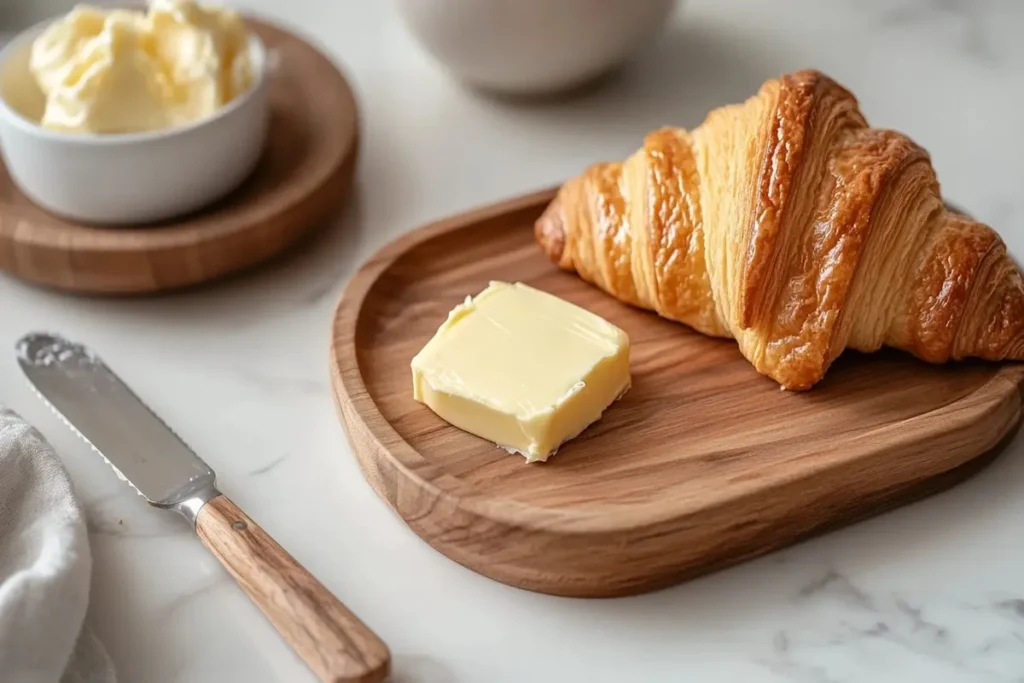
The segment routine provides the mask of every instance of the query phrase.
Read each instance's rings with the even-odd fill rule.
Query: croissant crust
[[[564,184],[535,225],[536,240],[551,260],[623,302],[649,310],[711,336],[734,338],[753,367],[787,389],[800,390],[814,386],[845,348],[872,353],[884,345],[903,350],[933,364],[974,357],[994,361],[1024,359],[1024,287],[1020,271],[993,229],[945,207],[928,153],[902,133],[869,127],[850,91],[819,71],[803,70],[770,80],[748,101],[716,109],[693,131],[667,127],[649,132],[641,148],[623,162],[598,163]]]

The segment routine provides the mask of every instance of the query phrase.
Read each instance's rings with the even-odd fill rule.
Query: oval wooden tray
[[[731,341],[715,340],[621,304],[549,263],[534,244],[531,224],[554,194],[543,192],[427,226],[382,249],[352,278],[333,321],[332,368],[334,393],[352,448],[370,484],[424,540],[453,560],[494,579],[531,590],[567,596],[612,596],[646,591],[776,549],[820,531],[902,504],[959,481],[984,463],[1020,421],[1022,366],[959,365],[934,368],[897,352],[842,356],[819,386],[807,393],[788,393],[755,372]],[[622,327],[632,340],[633,389],[595,424],[546,463],[531,464],[451,426],[412,399],[409,362],[457,303],[484,288],[490,279],[521,280],[586,307]]]
[[[78,224],[53,216],[30,202],[16,187],[0,161],[0,269],[33,283],[68,291],[98,294],[130,294],[151,293],[199,284],[256,265],[283,251],[311,230],[324,225],[345,194],[353,176],[358,143],[358,118],[355,97],[346,79],[325,55],[296,35],[248,16],[245,21],[264,40],[271,59],[268,94],[272,110],[266,150],[254,173],[232,194],[200,212],[161,224],[111,228]]]

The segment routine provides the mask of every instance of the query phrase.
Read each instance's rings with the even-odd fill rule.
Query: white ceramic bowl
[[[407,27],[429,54],[458,79],[476,87],[516,95],[541,95],[573,87],[593,79],[623,62],[661,27],[678,0],[395,0],[399,13]]]
[[[82,222],[109,225],[139,224],[163,220],[198,210],[235,189],[254,169],[265,143],[268,115],[266,88],[266,52],[260,40],[253,35],[249,41],[256,76],[250,89],[207,118],[184,126],[143,133],[95,135],[52,131],[38,125],[45,104],[43,94],[33,80],[28,67],[32,41],[53,19],[26,30],[0,51],[0,152],[14,183],[30,200],[56,215]]]

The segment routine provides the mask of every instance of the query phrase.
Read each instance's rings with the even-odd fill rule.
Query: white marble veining
[[[345,66],[363,106],[363,144],[354,199],[330,229],[295,254],[247,276],[192,292],[148,299],[110,300],[64,296],[0,277],[0,351],[29,329],[52,329],[88,342],[216,468],[222,488],[383,636],[393,650],[398,683],[646,682],[849,683],[1004,683],[1024,681],[1024,449],[1020,438],[989,469],[952,491],[827,536],[657,594],[611,601],[559,600],[495,584],[441,557],[402,525],[361,479],[333,410],[327,380],[328,326],[337,295],[355,267],[384,241],[429,219],[556,183],[593,160],[627,155],[650,126],[666,123],[696,126],[710,107],[749,96],[765,78],[802,65],[822,68],[853,89],[872,123],[905,130],[931,151],[946,196],[997,227],[1017,256],[1024,255],[1024,131],[1020,124],[1024,102],[1024,3],[964,0],[687,0],[666,32],[617,77],[569,102],[501,103],[469,94],[442,75],[408,38],[386,2],[249,1],[248,5],[306,31]],[[11,353],[0,353],[0,399],[34,422],[58,447],[89,509],[95,565],[90,617],[125,682],[310,681],[314,679],[178,518],[148,508],[42,406],[23,382]]]

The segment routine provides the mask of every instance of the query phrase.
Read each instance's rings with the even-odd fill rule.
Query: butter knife
[[[46,403],[152,506],[177,511],[190,523],[205,546],[212,552],[290,645],[322,681],[368,683],[385,680],[390,670],[390,651],[380,639],[238,507],[217,490],[215,472],[165,424],[88,348],[53,334],[35,333],[23,337],[15,346],[20,367]]]

